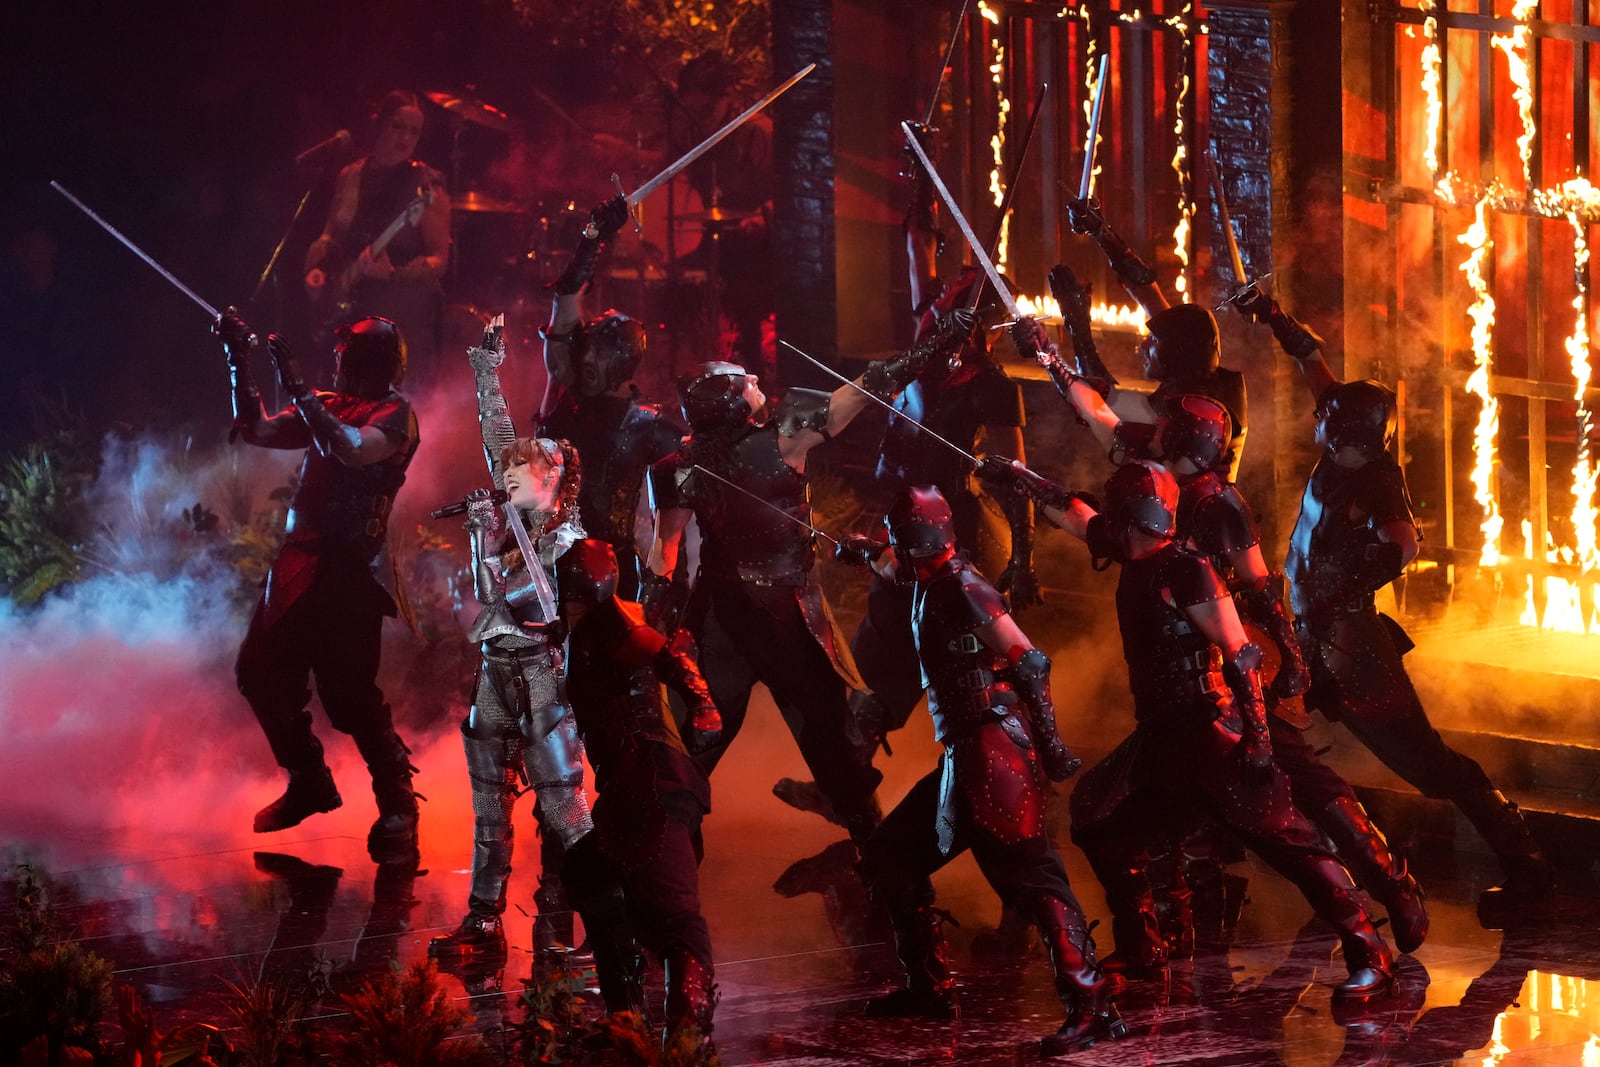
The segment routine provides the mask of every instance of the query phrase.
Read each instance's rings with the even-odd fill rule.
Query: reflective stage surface
[[[332,734],[329,746],[346,807],[275,835],[250,835],[248,814],[278,791],[274,778],[246,775],[235,783],[153,784],[148,795],[83,796],[83,808],[62,819],[6,801],[7,861],[32,863],[52,885],[59,928],[115,966],[115,981],[141,990],[163,1027],[198,1019],[229,1025],[220,1000],[225,981],[300,974],[320,963],[336,993],[424,956],[429,937],[452,929],[464,911],[471,822],[460,752],[448,735],[418,746],[425,874],[376,868],[365,856],[364,837],[373,806],[347,740]],[[1164,987],[1131,987],[1120,1003],[1132,1036],[1076,1055],[1071,1062],[1115,1064],[1600,1064],[1600,932],[1582,897],[1570,893],[1545,912],[1518,907],[1508,916],[1479,917],[1478,893],[1496,877],[1492,860],[1466,848],[1414,850],[1433,914],[1432,935],[1418,955],[1402,960],[1397,994],[1353,1016],[1333,1011],[1330,987],[1344,975],[1335,940],[1286,882],[1251,859],[1230,865],[1193,962],[1176,967]],[[770,795],[776,777],[806,773],[771,703],[758,691],[749,722],[714,781],[716,810],[707,823],[702,892],[714,939],[721,999],[715,1038],[726,1064],[1024,1063],[1039,1059],[1034,1042],[1061,1022],[1046,963],[1036,945],[1016,954],[981,952],[1000,909],[968,856],[938,875],[939,902],[962,924],[951,932],[963,1014],[955,1024],[913,1024],[862,1018],[862,1002],[894,984],[898,971],[883,932],[867,919],[842,835],[816,817],[789,810]],[[504,975],[442,978],[451,996],[470,1009],[485,1040],[522,1015],[518,997],[530,970],[538,843],[523,800],[508,930],[513,947]],[[898,734],[882,797],[892,804],[934,760],[925,717]],[[1107,917],[1100,891],[1062,826],[1056,835],[1090,919]],[[331,993],[311,1014],[336,1028],[340,1002]]]

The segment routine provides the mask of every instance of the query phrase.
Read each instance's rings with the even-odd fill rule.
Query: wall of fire
[[[1403,454],[1436,571],[1412,585],[1473,606],[1481,623],[1535,626],[1572,633],[1600,633],[1600,553],[1596,542],[1595,320],[1590,255],[1600,221],[1600,193],[1589,180],[1600,160],[1593,124],[1600,113],[1600,4],[1589,0],[1376,0],[1346,5],[1345,116],[1346,260],[1370,266],[1348,278],[1347,322],[1353,349],[1365,354],[1354,367],[1404,384]]]

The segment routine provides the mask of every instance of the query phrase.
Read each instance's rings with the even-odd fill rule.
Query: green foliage
[[[403,972],[394,973],[378,982],[365,984],[359,991],[340,997],[353,1018],[353,1030],[332,1039],[334,1062],[353,1066],[381,1064],[396,1067],[466,1067],[493,1062],[477,1039],[456,1037],[473,1020],[470,1012],[451,1003],[432,960],[423,959]]]
[[[89,564],[83,550],[83,532],[89,523],[82,495],[95,475],[95,467],[74,430],[67,428],[8,457],[0,469],[0,585],[18,605],[34,605],[54,588],[77,581]]]
[[[593,0],[572,4],[553,4],[543,0],[512,0],[513,6],[527,23],[548,34],[552,44],[565,48],[603,50],[614,65],[658,61],[672,67],[703,53],[719,53],[752,80],[765,82],[769,47],[770,0]]]
[[[6,950],[0,954],[0,1058],[41,1037],[56,1055],[69,1048],[95,1050],[98,1046],[96,1025],[111,1001],[111,964],[75,942],[60,940],[51,920],[47,893],[30,868],[23,866],[16,888],[16,909],[13,923],[5,932]]]

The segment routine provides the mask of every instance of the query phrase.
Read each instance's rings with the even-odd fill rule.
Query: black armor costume
[[[1072,794],[1073,840],[1084,850],[1106,890],[1119,954],[1132,966],[1158,966],[1166,956],[1153,903],[1148,870],[1150,846],[1175,829],[1185,829],[1196,811],[1226,826],[1301,890],[1318,914],[1338,929],[1351,978],[1336,990],[1340,996],[1362,998],[1388,987],[1392,967],[1387,947],[1374,930],[1346,869],[1322,842],[1321,836],[1292,803],[1288,781],[1272,763],[1265,705],[1259,682],[1260,649],[1246,642],[1230,660],[1199,626],[1191,610],[1227,597],[1222,580],[1206,558],[1176,540],[1179,491],[1174,478],[1158,465],[1141,459],[1119,468],[1106,483],[1103,515],[1074,500],[1072,514],[1088,517],[1081,530],[1093,556],[1121,563],[1116,605],[1137,723],[1133,734],[1082,778]],[[998,479],[1005,468],[997,464],[987,468]],[[1143,547],[1137,555],[1128,548],[1137,541]]]
[[[641,569],[636,546],[635,523],[641,489],[648,467],[680,446],[683,435],[654,404],[644,403],[629,386],[646,348],[647,334],[641,323],[612,309],[585,322],[577,321],[576,305],[565,307],[562,300],[579,296],[590,281],[606,244],[629,217],[625,201],[617,197],[592,209],[589,223],[565,272],[552,286],[557,302],[551,328],[545,331],[545,359],[549,380],[537,431],[543,436],[569,440],[578,448],[586,470],[579,501],[580,517],[589,536],[611,543],[620,564],[619,594],[626,599],[638,600]],[[572,323],[571,329],[557,333],[556,323]]]
[[[690,709],[690,742],[702,745],[716,737],[721,721],[693,657],[644,622],[640,607],[616,597],[618,567],[610,546],[598,540],[577,541],[558,564],[561,598],[570,624],[568,690],[578,728],[595,774],[594,831],[569,854],[564,874],[588,933],[607,1006],[611,1011],[642,1010],[642,973],[634,936],[662,961],[667,972],[666,1009],[669,1031],[692,1020],[704,1034],[711,1030],[713,966],[709,933],[699,907],[696,842],[702,816],[710,811],[710,784],[689,756],[667,704],[663,683],[678,690]]]
[[[1477,762],[1451,748],[1434,729],[1405,670],[1402,656],[1412,645],[1398,624],[1375,609],[1373,593],[1401,573],[1400,546],[1381,540],[1377,531],[1392,523],[1414,524],[1403,473],[1383,447],[1393,429],[1392,414],[1368,435],[1381,443],[1365,464],[1354,468],[1336,462],[1332,453],[1348,440],[1326,421],[1338,418],[1338,401],[1349,402],[1378,383],[1354,382],[1335,386],[1336,394],[1324,398],[1322,411],[1329,448],[1309,477],[1286,560],[1291,599],[1313,676],[1307,704],[1343,724],[1387,766],[1427,796],[1452,800],[1491,845],[1512,881],[1537,889],[1549,880],[1548,865],[1515,804],[1498,791]]]
[[[279,377],[294,406],[267,419],[247,361],[256,337],[230,309],[217,324],[233,377],[235,429],[249,443],[275,448],[306,448],[286,524],[286,541],[272,565],[239,652],[235,675],[279,763],[289,774],[288,790],[254,818],[256,833],[293,827],[311,814],[336,809],[342,802],[311,726],[309,677],[315,675],[318,694],[333,726],[352,736],[370,771],[379,813],[367,843],[377,862],[417,862],[417,813],[408,749],[393,728],[391,711],[375,681],[379,664],[382,618],[396,615],[396,604],[373,575],[373,561],[384,544],[388,515],[419,442],[416,414],[396,387],[405,370],[405,346],[393,322],[369,318],[338,330],[336,392],[311,392],[280,338],[268,339]]]
[[[744,386],[743,370],[730,364],[710,364],[706,373],[685,388],[685,412],[695,431],[682,448],[651,468],[650,484],[654,509],[692,509],[702,532],[700,570],[683,619],[699,646],[701,665],[725,724],[720,741],[695,757],[708,776],[740,730],[754,683],[764,681],[779,705],[818,784],[854,836],[863,836],[879,821],[873,794],[881,776],[871,765],[870,755],[844,741],[849,714],[845,690],[864,688],[813,572],[814,546],[810,532],[809,481],[779,454],[779,436],[826,426],[828,393],[791,389],[764,423],[752,422],[736,390],[722,379]]]
[[[1046,1055],[1057,1055],[1127,1031],[1105,993],[1087,924],[1045,827],[1046,777],[1062,781],[1080,765],[1058,737],[1050,694],[1048,657],[1034,648],[995,649],[992,642],[1017,640],[1021,634],[993,637],[997,623],[1011,624],[1002,596],[967,562],[956,555],[952,510],[933,487],[913,487],[901,493],[886,520],[899,566],[916,575],[914,606],[908,619],[921,662],[936,738],[945,748],[939,767],[915,786],[863,848],[862,873],[890,910],[907,986],[872,1003],[876,1013],[945,1015],[953,1011],[953,988],[929,875],[971,847],[987,880],[1005,904],[1034,921],[1045,941],[1068,1018],[1059,1033],[1045,1040]]]

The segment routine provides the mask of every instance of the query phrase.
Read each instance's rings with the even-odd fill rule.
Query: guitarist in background
[[[376,115],[377,134],[371,153],[342,169],[337,176],[329,214],[322,234],[309,246],[305,262],[305,282],[313,307],[313,318],[330,328],[367,316],[381,316],[396,322],[406,340],[414,377],[426,379],[436,367],[443,296],[440,281],[448,263],[450,240],[450,205],[441,173],[413,157],[425,120],[416,94],[397,89],[385,95]],[[381,239],[400,219],[405,220],[385,243]]]

